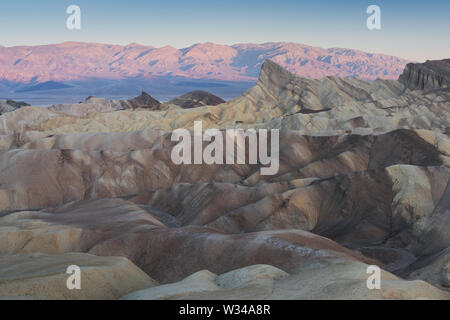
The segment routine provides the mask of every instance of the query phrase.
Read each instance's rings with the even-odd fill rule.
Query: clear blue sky
[[[226,44],[248,42],[259,43],[273,41],[289,41],[324,47],[345,47],[377,53],[385,53],[419,61],[427,59],[450,58],[450,0],[429,0],[425,1],[407,0],[315,0],[311,1],[295,0],[264,1],[258,0],[125,0],[69,0],[38,0],[14,0],[8,3],[0,2],[0,45],[6,46],[57,43],[68,41],[78,41],[126,44],[133,42],[160,47],[166,45],[182,48],[200,42],[212,42]],[[70,31],[66,29],[66,9],[71,3],[82,7],[82,31]],[[382,30],[370,31],[366,28],[366,7],[371,4],[380,5],[382,12]]]

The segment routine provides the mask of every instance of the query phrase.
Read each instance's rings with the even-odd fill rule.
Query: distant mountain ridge
[[[0,82],[37,84],[46,82],[79,81],[90,79],[154,79],[160,77],[181,77],[189,79],[204,79],[228,81],[256,81],[263,62],[270,59],[296,75],[312,78],[321,78],[327,76],[356,77],[367,80],[384,79],[397,79],[409,61],[389,55],[367,53],[356,50],[335,48],[327,49],[294,43],[275,42],[260,44],[238,44],[229,46],[210,43],[200,43],[187,48],[179,49],[168,46],[159,48],[132,43],[126,46],[92,43],[67,42],[59,44],[32,46],[0,47]]]

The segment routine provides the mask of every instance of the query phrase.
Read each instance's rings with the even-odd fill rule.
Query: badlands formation
[[[357,299],[449,299],[450,275],[450,125],[450,59],[407,65],[399,80],[378,80],[367,82],[358,79],[331,77],[312,79],[295,76],[269,59],[264,63],[257,84],[238,98],[215,105],[190,104],[195,95],[162,104],[145,94],[130,101],[111,101],[92,97],[79,104],[44,107],[22,107],[0,115],[0,297],[6,299]],[[274,176],[260,176],[260,165],[175,165],[171,160],[171,131],[178,128],[192,129],[195,120],[203,120],[203,128],[251,128],[280,129],[280,171]],[[66,287],[66,267],[76,264],[81,268],[81,290],[70,291]],[[380,290],[369,290],[366,285],[368,265],[378,265],[382,268]],[[205,95],[200,101],[212,101]]]

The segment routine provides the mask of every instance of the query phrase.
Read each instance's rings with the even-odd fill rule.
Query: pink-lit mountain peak
[[[246,43],[229,46],[209,42],[195,44],[187,48],[179,49],[169,46],[159,48],[132,43],[126,46],[95,43],[65,42],[66,43],[36,46],[0,47],[0,79],[13,82],[46,81],[60,81],[81,80],[89,78],[116,79],[134,77],[180,76],[192,79],[204,79],[246,81],[256,81],[261,65],[266,59],[270,59],[296,74],[304,77],[317,78],[328,76],[357,77],[370,80],[378,78],[387,79],[397,79],[408,61],[400,58],[381,54],[371,54],[357,50],[338,48],[327,49],[294,43],[276,42],[257,44]]]

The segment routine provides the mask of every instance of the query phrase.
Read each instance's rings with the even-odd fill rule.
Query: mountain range
[[[228,82],[246,83],[243,88],[241,84],[234,97],[252,86],[247,83],[255,83],[264,60],[270,59],[294,74],[310,78],[322,78],[328,76],[355,77],[366,80],[385,79],[397,79],[409,61],[389,55],[367,53],[356,50],[337,48],[327,49],[294,43],[276,42],[260,44],[238,44],[229,46],[211,43],[199,43],[186,48],[179,49],[169,46],[158,48],[135,43],[124,46],[94,43],[66,42],[59,44],[32,46],[0,47],[0,93],[9,92],[26,94],[51,91],[74,92],[81,86],[80,94],[98,94],[91,89],[100,88],[121,82],[121,87],[101,91],[99,94],[120,93],[122,89],[125,95],[130,93],[124,89],[131,85],[134,89],[133,94],[141,91],[146,83],[153,82],[152,86],[166,88],[174,84],[166,82],[168,79],[189,80],[201,80],[216,81],[222,84]],[[181,83],[182,87],[191,85],[192,89],[207,89],[201,84],[196,86],[189,83]],[[150,88],[144,88],[154,93]]]

